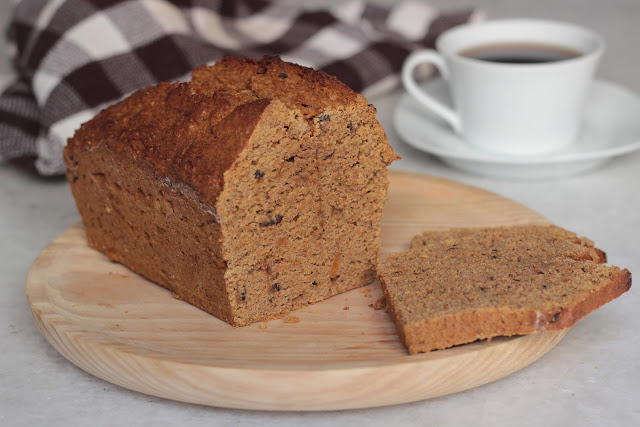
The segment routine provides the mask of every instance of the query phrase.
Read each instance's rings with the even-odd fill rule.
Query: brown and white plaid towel
[[[136,90],[160,82],[186,79],[193,68],[206,63],[210,64],[226,54],[247,56],[280,55],[283,59],[322,70],[339,78],[355,90],[367,95],[396,85],[401,64],[411,49],[432,46],[436,36],[449,27],[469,21],[477,15],[470,9],[441,15],[425,2],[403,1],[388,9],[357,0],[309,10],[289,1],[238,0],[22,0],[15,9],[8,33],[18,78],[0,95],[0,161],[26,157],[34,160],[37,171],[45,176],[64,173],[62,149],[68,139],[79,126],[109,104]]]

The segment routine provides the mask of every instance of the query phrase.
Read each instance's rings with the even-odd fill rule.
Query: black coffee
[[[581,52],[565,47],[545,44],[525,43],[501,43],[499,44],[490,44],[477,46],[465,49],[459,52],[459,55],[479,60],[502,63],[519,64],[531,64],[555,62],[570,59],[580,56]]]

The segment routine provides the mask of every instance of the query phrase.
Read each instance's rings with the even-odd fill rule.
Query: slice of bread
[[[400,336],[411,355],[498,336],[522,335],[545,330],[553,331],[568,328],[592,311],[626,292],[631,287],[631,272],[611,266],[605,266],[606,255],[589,241],[559,227],[530,225],[509,227],[456,229],[446,231],[426,232],[414,238],[410,250],[388,256],[379,262],[378,275],[382,284],[388,310],[395,322]]]

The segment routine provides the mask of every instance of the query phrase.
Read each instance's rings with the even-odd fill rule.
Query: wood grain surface
[[[146,280],[88,247],[82,224],[77,224],[64,232],[47,246],[33,264],[26,281],[26,292],[34,318],[44,337],[68,360],[91,374],[123,387],[156,396],[187,402],[225,407],[270,410],[329,410],[380,406],[427,399],[475,387],[501,378],[532,363],[552,348],[567,331],[483,341],[410,357],[397,337],[394,325],[385,310],[375,310],[372,306],[382,293],[377,282],[294,312],[281,319],[237,329],[172,296],[170,292]],[[382,228],[383,254],[407,249],[412,236],[424,230],[463,226],[505,225],[549,222],[538,214],[514,202],[484,191],[447,180],[392,171],[389,200],[385,209]]]

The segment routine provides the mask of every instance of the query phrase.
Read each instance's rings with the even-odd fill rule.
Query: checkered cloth
[[[37,171],[44,176],[64,173],[62,149],[77,128],[106,106],[138,89],[164,81],[185,80],[193,68],[206,63],[211,64],[224,55],[244,55],[252,57],[279,55],[285,60],[316,68],[336,76],[352,88],[368,95],[397,85],[401,63],[412,49],[432,46],[437,35],[449,27],[472,20],[479,16],[470,9],[441,15],[424,2],[403,1],[388,9],[361,1],[352,1],[307,10],[290,1],[239,0],[23,0],[17,4],[9,26],[8,39],[13,52],[17,78],[0,96],[0,161],[21,158],[33,159]]]

